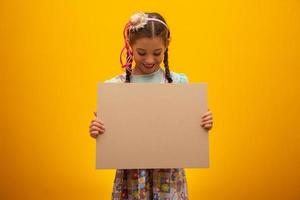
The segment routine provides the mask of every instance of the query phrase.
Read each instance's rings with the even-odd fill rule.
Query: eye
[[[142,56],[146,55],[146,53],[142,53],[138,52],[139,55]]]
[[[156,56],[160,56],[162,54],[160,53],[155,53],[152,55]]]

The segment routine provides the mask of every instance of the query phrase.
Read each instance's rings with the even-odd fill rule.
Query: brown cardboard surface
[[[120,84],[116,83],[98,83],[98,89],[97,110],[98,116],[104,123],[106,130],[104,134],[98,136],[96,140],[96,169],[115,169],[175,168],[207,168],[209,165],[209,157],[208,132],[200,126],[201,117],[207,110],[207,83],[179,84],[141,83]]]

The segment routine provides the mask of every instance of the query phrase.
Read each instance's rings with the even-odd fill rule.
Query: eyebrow
[[[137,50],[139,50],[146,51],[146,50],[141,48],[137,48]],[[162,50],[162,48],[158,48],[160,49],[155,49],[154,51]]]

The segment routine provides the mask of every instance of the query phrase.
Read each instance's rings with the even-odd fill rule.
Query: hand
[[[211,130],[213,125],[213,120],[212,113],[209,109],[208,112],[205,113],[201,118],[201,126],[205,128],[205,129],[209,131]]]
[[[97,118],[97,114],[98,113],[94,112],[95,117],[91,122],[89,128],[89,132],[91,137],[96,138],[97,138],[97,136],[104,133],[105,132],[105,128],[103,123],[102,120],[101,120]]]

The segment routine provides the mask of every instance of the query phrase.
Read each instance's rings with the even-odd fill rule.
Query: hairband
[[[149,21],[156,21],[161,23],[168,29],[169,29],[166,23],[159,19],[155,18],[148,17],[148,14],[146,14],[142,12],[138,12],[134,14],[133,14],[130,19],[129,23],[131,23],[131,27],[128,28],[131,30],[137,30],[144,27],[147,23]]]
[[[148,14],[146,14],[142,12],[137,12],[131,16],[129,21],[125,26],[123,33],[125,44],[121,52],[120,56],[120,60],[122,68],[126,68],[130,71],[132,70],[128,67],[132,64],[133,53],[131,52],[129,43],[128,38],[128,30],[136,31],[142,28],[146,25],[148,21],[156,21],[162,23],[169,31],[169,29],[166,23],[161,20],[156,18],[148,17]],[[122,56],[123,55],[125,50],[127,50],[127,52],[126,63],[124,64],[123,65]]]

